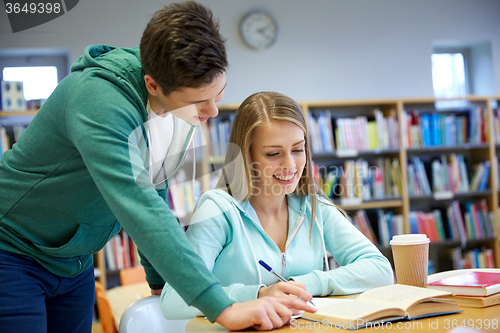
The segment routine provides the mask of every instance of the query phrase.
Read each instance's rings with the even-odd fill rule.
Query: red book
[[[488,296],[500,292],[500,273],[486,272],[474,271],[458,275],[426,284],[428,288],[441,290],[450,292],[455,295],[468,296]]]

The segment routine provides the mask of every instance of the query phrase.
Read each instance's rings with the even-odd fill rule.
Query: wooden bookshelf
[[[398,158],[401,170],[402,193],[400,198],[386,198],[382,201],[374,199],[357,204],[343,205],[337,200],[333,201],[350,214],[358,210],[386,209],[404,217],[404,233],[410,233],[410,212],[423,208],[443,207],[455,200],[461,203],[485,199],[488,205],[488,210],[493,213],[494,235],[489,235],[484,239],[468,239],[464,249],[487,247],[492,249],[496,266],[500,269],[500,252],[499,199],[500,189],[498,185],[498,166],[495,162],[500,156],[500,140],[495,143],[495,125],[493,121],[485,122],[485,130],[490,133],[487,141],[478,143],[468,143],[452,146],[406,147],[403,143],[405,137],[401,120],[404,113],[409,112],[415,109],[431,113],[452,113],[465,112],[474,107],[480,107],[484,110],[486,119],[494,120],[492,103],[500,104],[500,96],[467,96],[467,97],[448,99],[437,99],[432,97],[360,100],[339,100],[305,101],[299,102],[305,114],[316,113],[322,110],[329,110],[333,118],[353,118],[366,114],[375,109],[379,109],[384,115],[395,114],[398,120],[399,140],[399,149],[385,149],[366,151],[357,151],[345,153],[335,150],[331,152],[313,154],[313,161],[320,164],[331,163],[341,164],[344,160],[373,159],[381,157]],[[487,183],[486,189],[478,191],[470,191],[441,196],[437,195],[410,196],[408,190],[408,160],[414,157],[418,157],[422,159],[442,155],[449,156],[453,154],[462,154],[467,161],[466,166],[470,175],[474,164],[486,161],[490,162],[490,171]],[[431,247],[431,258],[438,258],[442,261],[441,251],[462,246],[461,242],[449,239],[434,243]],[[437,101],[461,100],[468,103],[466,107],[446,110],[436,110],[435,105]],[[239,104],[219,105],[220,112],[234,112]],[[207,158],[205,163],[223,163],[223,158],[218,156],[211,158]],[[432,190],[431,172],[425,170]],[[447,224],[446,215],[443,215],[443,224]],[[443,265],[443,269],[449,269],[449,265]],[[210,189],[204,186],[203,191]],[[441,262],[435,262],[440,267]],[[384,253],[388,252],[386,248]]]
[[[0,110],[0,118],[3,118],[17,116],[28,116],[37,115],[35,114],[39,111],[37,110],[16,111],[4,111]]]

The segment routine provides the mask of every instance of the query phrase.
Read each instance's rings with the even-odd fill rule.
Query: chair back
[[[100,324],[104,333],[117,333],[117,330],[115,326],[114,319],[109,301],[107,297],[106,292],[104,288],[100,282],[96,281],[95,284],[96,304],[97,302],[98,315]]]
[[[143,266],[137,266],[133,267],[127,268],[120,270],[120,281],[122,286],[134,283],[143,282],[147,281],[146,280],[146,276],[145,271]]]
[[[160,305],[160,296],[150,296],[141,299],[135,302],[126,309],[123,314],[120,321],[119,328],[119,333],[140,333],[144,332],[151,333],[185,333],[187,323],[191,320],[169,320],[163,317]]]

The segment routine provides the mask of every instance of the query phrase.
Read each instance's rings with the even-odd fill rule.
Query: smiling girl
[[[273,92],[261,92],[248,97],[237,110],[230,134],[228,150],[217,189],[205,193],[200,199],[187,231],[187,237],[196,251],[221,283],[229,297],[238,302],[246,301],[266,296],[285,297],[301,297],[305,300],[310,300],[312,296],[341,295],[361,292],[371,288],[393,283],[393,273],[389,262],[369,240],[353,226],[339,210],[328,199],[314,180],[306,122],[302,111],[298,104],[287,96]],[[170,286],[166,285],[162,293],[162,311],[168,319],[185,319],[201,314],[196,308],[188,306]],[[261,259],[291,283],[281,282],[257,263]],[[328,251],[341,267],[330,270],[328,263]]]

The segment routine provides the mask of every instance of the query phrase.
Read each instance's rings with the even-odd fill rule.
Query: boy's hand
[[[291,309],[296,309],[311,312],[316,312],[316,308],[309,305],[304,301],[296,297],[281,298],[271,297],[265,297],[250,301],[238,303],[234,303],[222,311],[220,315],[216,318],[216,322],[230,330],[241,330],[250,327],[259,330],[270,330],[274,328],[278,328],[290,322],[293,312]]]

